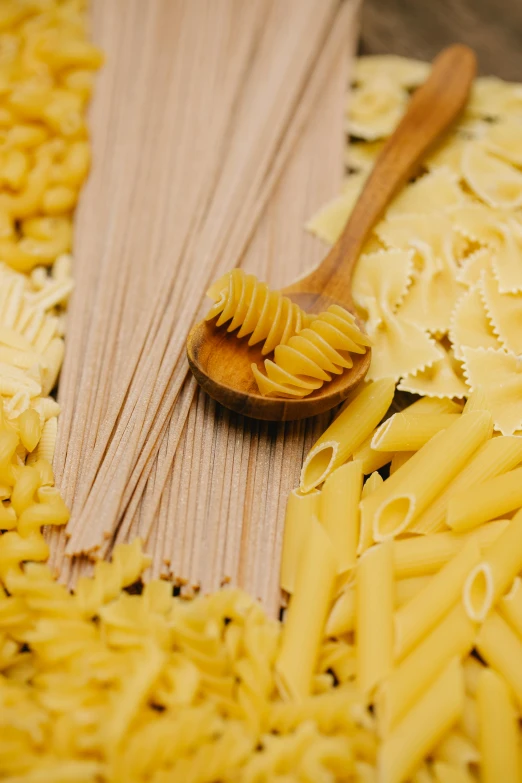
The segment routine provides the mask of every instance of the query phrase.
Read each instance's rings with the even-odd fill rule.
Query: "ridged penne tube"
[[[355,617],[355,589],[354,584],[349,584],[338,597],[333,605],[328,618],[325,630],[326,636],[338,636],[352,631],[354,627]],[[399,580],[395,582],[394,599],[395,608],[403,605],[413,598],[420,590],[424,588],[430,578],[429,576],[423,576]]]
[[[476,779],[469,771],[447,763],[442,761],[435,761],[432,768],[433,769],[434,779],[435,783],[475,783]]]
[[[519,511],[503,532],[490,547],[482,561],[471,570],[465,582],[463,590],[463,600],[466,611],[471,619],[475,621],[483,621],[489,612],[512,583],[516,576],[522,569],[522,511]]]
[[[303,495],[297,490],[293,490],[289,495],[286,509],[281,559],[280,580],[280,587],[290,594],[294,592],[296,576],[303,545],[309,534],[313,519],[319,515],[320,492],[316,491]]]
[[[465,689],[467,694],[475,699],[476,696],[480,674],[484,667],[483,663],[480,662],[477,657],[470,655],[463,661],[463,670]]]
[[[337,560],[328,534],[315,518],[302,551],[296,578],[295,590],[290,601],[285,620],[280,648],[275,665],[275,676],[281,694],[288,699],[301,699],[309,695],[314,670],[331,601],[337,573]]]
[[[488,479],[506,472],[517,466],[522,460],[522,436],[502,436],[493,438],[482,445],[472,457],[469,462],[441,494],[434,501],[416,521],[411,530],[417,533],[432,533],[437,531],[445,525],[446,515],[449,499],[458,493],[475,485],[479,486]]]
[[[264,361],[264,375],[254,362],[251,367],[261,395],[272,395],[290,397],[301,397],[306,396],[330,380],[332,374],[338,374],[354,365],[350,353],[364,354],[371,342],[357,326],[354,317],[350,312],[337,305],[331,305],[328,310],[319,314],[299,333],[292,336],[283,344],[276,345],[274,349],[274,360],[268,359]]]
[[[395,386],[393,380],[385,379],[364,386],[337,417],[313,446],[306,458],[301,472],[300,487],[303,492],[308,492],[322,483],[333,470],[346,462],[353,453],[364,441],[383,417],[392,402]]]
[[[379,783],[405,783],[425,757],[433,750],[444,736],[458,720],[462,711],[464,692],[462,672],[458,659],[453,659],[403,719],[383,742],[380,748],[378,765],[379,773]]]
[[[479,719],[480,753],[481,762],[480,771],[480,778],[483,783],[520,783],[522,776],[521,758],[519,747],[519,734],[518,719],[509,689],[502,677],[492,670],[485,668],[479,679],[477,697]]]
[[[482,553],[499,537],[509,524],[509,520],[498,520],[482,526],[466,534],[457,534],[450,531],[438,533],[424,537],[413,537],[394,541],[394,561],[395,577],[399,579],[436,573],[440,568],[458,553],[469,539],[476,539]]]
[[[470,539],[459,552],[436,574],[430,579],[425,588],[418,593],[413,599],[398,610],[394,616],[394,651],[396,660],[402,659],[449,610],[460,598],[464,583],[469,573],[479,561],[481,555],[477,540]]]
[[[410,527],[416,519],[429,505],[463,467],[479,446],[491,436],[492,428],[492,417],[488,412],[474,412],[458,418],[450,427],[434,436],[430,441],[411,457],[406,464],[390,477],[374,495],[361,503],[362,520],[368,514],[372,520],[374,540],[380,541],[397,535]]]
[[[476,639],[476,647],[482,659],[493,669],[502,676],[511,688],[517,702],[518,710],[522,709],[522,641],[501,616],[494,610],[489,615],[481,626]]]
[[[319,518],[323,526],[330,536],[339,564],[339,574],[345,573],[354,566],[359,535],[359,507],[363,478],[361,463],[357,461],[352,461],[336,469],[325,481],[320,494],[319,507]]]
[[[503,617],[510,625],[520,638],[522,638],[522,579],[517,576],[514,580],[510,590],[500,600],[498,606],[498,610]]]
[[[392,542],[385,542],[368,549],[358,560],[356,571],[355,592],[356,597],[355,628],[357,672],[356,680],[360,691],[369,698],[374,690],[390,673],[393,663],[393,623],[394,591]]]
[[[377,451],[391,452],[402,451],[416,451],[426,444],[435,435],[455,423],[461,414],[450,413],[413,415],[407,411],[396,413],[377,429],[371,443],[372,448]]]
[[[457,730],[452,730],[442,741],[433,752],[434,758],[450,764],[456,768],[467,769],[473,765],[477,765],[480,760],[480,754],[476,745],[463,735]]]
[[[501,475],[498,475],[483,482],[479,485],[474,485],[450,497],[448,501],[446,521],[447,525],[457,531],[465,531],[476,527],[483,523],[504,515],[522,506],[522,468],[518,468]]]
[[[434,629],[392,671],[378,689],[376,706],[380,736],[386,736],[412,707],[454,657],[461,659],[472,650],[476,628],[465,614],[462,606],[459,602]]]
[[[236,337],[240,338],[250,335],[249,346],[265,341],[261,352],[265,355],[274,350],[276,346],[286,344],[291,336],[298,334],[312,319],[286,297],[277,291],[270,291],[266,284],[258,281],[254,275],[249,275],[239,268],[224,275],[209,288],[207,294],[215,303],[208,312],[205,320],[211,320],[217,317],[216,325],[220,326],[230,321],[226,331],[230,332],[239,329]]]
[[[482,386],[476,386],[473,390],[466,401],[463,411],[464,413],[468,413],[479,410],[487,410],[488,408],[486,396]]]

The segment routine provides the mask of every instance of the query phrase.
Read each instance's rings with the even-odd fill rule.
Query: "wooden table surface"
[[[432,59],[440,49],[451,43],[462,42],[474,48],[478,56],[480,73],[496,75],[505,79],[522,82],[522,0],[440,0],[433,2],[426,0],[364,0],[362,17],[361,54],[393,53],[423,59]]]

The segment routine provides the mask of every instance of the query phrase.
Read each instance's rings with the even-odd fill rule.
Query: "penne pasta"
[[[390,475],[394,474],[401,467],[412,457],[415,452],[411,451],[397,451],[394,455],[391,461],[390,466]]]
[[[327,534],[316,518],[314,518],[306,542],[302,549],[296,576],[295,593],[291,599],[285,620],[280,649],[275,664],[275,674],[278,687],[283,697],[299,699],[309,695],[313,675],[337,573],[337,562],[334,550]]]
[[[362,467],[360,461],[352,461],[338,468],[326,479],[319,497],[319,519],[329,535],[339,562],[338,574],[343,574],[354,566],[359,536],[359,508],[363,479]]]
[[[325,632],[327,636],[340,636],[353,630],[355,619],[355,588],[353,584],[349,584],[338,597],[331,610],[328,619]],[[422,589],[430,578],[429,576],[422,576],[399,580],[395,582],[394,599],[395,607],[400,607],[408,601]]]
[[[446,514],[449,499],[456,494],[495,476],[499,475],[516,467],[522,460],[522,436],[501,436],[493,438],[482,445],[472,457],[469,462],[448,486],[416,521],[412,528],[412,532],[421,533],[431,533],[436,532],[445,526]]]
[[[519,732],[517,716],[510,691],[503,678],[490,669],[484,669],[481,674],[478,685],[477,701],[479,718],[481,771],[481,782],[486,783],[519,783],[522,777],[522,769],[519,748]]]
[[[522,709],[522,641],[496,611],[492,611],[481,626],[476,639],[476,646],[480,655],[487,664],[506,680],[514,694],[519,710]]]
[[[497,520],[480,527],[476,530],[466,534],[457,534],[450,531],[438,533],[424,537],[413,537],[394,541],[394,568],[396,579],[425,575],[435,573],[462,549],[465,543],[470,539],[475,539],[483,552],[499,537],[509,524],[509,520]]]
[[[460,418],[461,414],[450,413],[413,415],[407,411],[396,413],[382,424],[376,431],[371,442],[372,449],[377,451],[392,452],[417,451],[439,432],[446,429]]]
[[[290,594],[294,592],[296,575],[303,544],[308,537],[314,516],[318,516],[320,504],[320,491],[314,491],[306,495],[301,494],[298,490],[293,490],[288,498],[285,517],[280,574],[280,585],[283,590]]]
[[[390,672],[393,661],[393,615],[394,593],[392,543],[387,542],[370,548],[362,555],[357,564],[355,586],[355,631],[357,659],[357,683],[360,690],[367,697],[371,695],[376,687]]]
[[[379,426],[365,440],[358,449],[353,452],[353,460],[360,460],[363,464],[363,471],[365,475],[372,473],[390,462],[394,456],[393,452],[377,451],[372,446],[372,440],[377,432],[383,425]],[[461,407],[452,401],[447,399],[442,399],[423,397],[411,404],[403,413],[405,415],[422,415],[455,414],[461,413]]]
[[[434,757],[439,760],[448,763],[456,768],[465,769],[474,764],[478,763],[480,759],[480,754],[476,745],[458,731],[454,730],[444,738],[438,747],[434,750]]]
[[[476,697],[479,677],[484,667],[482,663],[474,655],[470,655],[465,660],[463,664],[463,669],[464,681],[466,693],[472,697]]]
[[[361,462],[364,474],[368,475],[378,470],[386,464],[390,463],[393,457],[393,452],[377,451],[372,448],[372,440],[377,430],[374,430],[353,453],[353,459]]]
[[[473,783],[477,780],[469,771],[447,763],[442,761],[436,761],[433,765],[433,771],[436,783]]]
[[[498,610],[503,617],[510,625],[520,638],[522,638],[522,579],[517,576],[514,580],[510,590],[500,600],[498,606]]]
[[[478,385],[473,390],[466,401],[464,406],[463,413],[468,413],[479,410],[487,410],[488,408],[486,396],[482,386]]]
[[[411,783],[433,783],[434,779],[431,769],[427,762],[421,765],[413,774],[411,778]]]
[[[476,540],[470,539],[464,546],[437,574],[432,577],[423,589],[406,604],[397,611],[394,616],[394,656],[396,660],[402,660],[419,641],[450,609],[460,598],[462,588],[468,574],[480,559],[480,550]]]
[[[465,614],[462,606],[459,602],[446,616],[394,669],[378,690],[376,702],[379,729],[381,736],[386,736],[421,697],[431,684],[454,657],[462,658],[472,650],[475,633],[475,626]]]
[[[437,745],[461,716],[464,693],[462,671],[459,661],[455,657],[403,719],[383,742],[380,748],[378,766],[380,783],[405,783],[422,761]]]
[[[464,700],[463,710],[460,722],[459,723],[459,730],[474,743],[477,744],[479,739],[479,726],[478,713],[476,699],[466,694]]]
[[[346,462],[353,453],[364,441],[383,417],[390,405],[393,397],[395,386],[392,379],[384,379],[365,385],[337,417],[315,444],[305,459],[301,473],[300,487],[303,492],[308,492],[322,483],[333,470]]]
[[[485,619],[488,613],[512,583],[516,576],[522,569],[522,509],[517,514],[502,533],[487,551],[484,560],[477,564],[469,574],[463,587],[463,601],[467,614],[472,620],[481,621]]]
[[[461,532],[472,529],[488,521],[502,516],[522,506],[522,467],[484,481],[479,485],[472,486],[450,497],[448,501],[446,521],[447,525],[454,530]]]
[[[395,473],[371,496],[361,502],[361,518],[363,526],[371,520],[374,541],[380,541],[396,536],[408,528],[464,466],[471,456],[483,442],[490,437],[492,429],[491,415],[486,412],[474,412],[458,418],[458,420],[444,431],[437,434]]]
[[[359,517],[359,523],[360,527],[359,540],[357,550],[357,555],[362,554],[373,542],[373,534],[370,520],[367,518],[364,522],[360,514]],[[369,496],[379,489],[385,481],[378,472],[373,472],[364,483],[361,495],[361,501]]]

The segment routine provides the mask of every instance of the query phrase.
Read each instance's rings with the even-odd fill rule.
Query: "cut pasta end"
[[[482,622],[486,617],[493,603],[493,596],[494,592],[491,568],[488,563],[482,562],[475,567],[469,574],[464,585],[463,592],[463,601],[466,612],[472,621]]]
[[[316,450],[312,450],[305,461],[301,472],[300,485],[301,491],[306,493],[322,484],[331,471],[339,448],[337,442],[333,441],[324,443]]]
[[[373,522],[373,537],[375,542],[381,542],[395,537],[404,531],[409,525],[412,520],[415,507],[415,499],[413,495],[407,494],[396,496],[382,504],[376,511]]]

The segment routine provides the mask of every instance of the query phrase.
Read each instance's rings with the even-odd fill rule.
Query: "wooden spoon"
[[[458,116],[465,106],[476,71],[476,61],[473,51],[463,45],[456,44],[446,49],[434,60],[430,76],[411,98],[407,111],[394,133],[386,142],[341,235],[322,263],[308,275],[281,291],[307,312],[319,313],[332,304],[339,304],[354,313],[351,283],[356,262],[370,232],[395,194],[416,171],[427,150]],[[258,419],[283,421],[304,418],[329,410],[344,400],[352,389],[362,381],[370,367],[371,351],[361,355],[352,355],[354,366],[334,378],[308,396],[300,399],[288,399],[262,396],[258,390],[251,369],[251,363],[256,362],[260,370],[264,369],[261,344],[249,348],[247,337],[239,339],[224,326],[216,327],[213,322],[202,321],[193,327],[187,339],[187,354],[190,367],[197,381],[210,396],[231,410]]]

